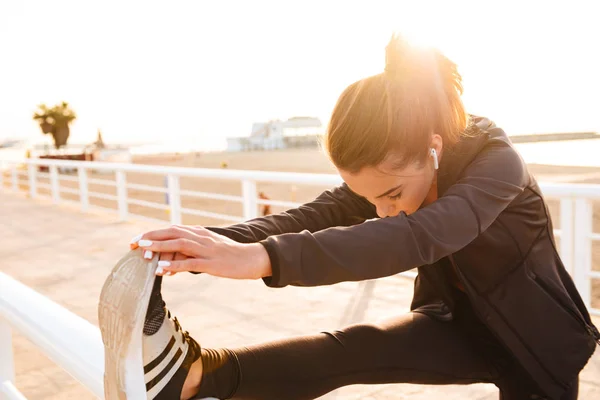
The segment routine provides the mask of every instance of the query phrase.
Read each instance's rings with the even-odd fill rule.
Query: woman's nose
[[[394,207],[395,206],[387,204],[383,204],[381,205],[377,205],[376,208],[377,213],[380,218],[384,218],[393,215],[393,211]]]

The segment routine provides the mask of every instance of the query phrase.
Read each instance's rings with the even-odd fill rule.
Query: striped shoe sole
[[[133,393],[141,393],[140,399],[145,398],[144,391],[145,386],[143,373],[141,341],[146,312],[153,285],[158,258],[156,254],[152,260],[143,259],[143,250],[139,248],[131,251],[118,261],[102,287],[98,309],[99,325],[105,349],[105,362],[104,387],[106,400],[121,400],[128,399],[127,395]]]

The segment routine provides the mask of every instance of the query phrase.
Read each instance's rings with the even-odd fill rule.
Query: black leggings
[[[484,325],[480,323],[467,303],[463,303],[450,322],[439,321],[427,315],[414,312],[380,323],[352,325],[342,330],[292,338],[236,349],[206,350],[203,357],[205,368],[201,390],[197,398],[212,396],[224,399],[314,399],[342,386],[357,384],[407,383],[440,385],[451,384],[494,383],[500,390],[500,400],[545,398],[528,377],[502,348]],[[577,380],[561,399],[572,400],[577,398],[578,384]]]

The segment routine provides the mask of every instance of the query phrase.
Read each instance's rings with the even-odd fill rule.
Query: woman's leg
[[[205,354],[211,354],[207,363],[203,356],[204,372],[199,394],[195,398],[212,396],[220,398],[247,399],[313,399],[342,386],[354,384],[410,383],[427,384],[467,384],[479,382],[491,382],[497,378],[494,368],[482,358],[456,322],[441,322],[419,313],[409,313],[379,324],[359,324],[337,331],[286,339],[243,348],[228,350],[205,350]]]

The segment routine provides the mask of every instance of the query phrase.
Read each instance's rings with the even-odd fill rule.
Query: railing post
[[[19,188],[18,183],[18,174],[17,167],[14,163],[11,168],[12,178],[12,189],[14,192],[18,192]]]
[[[36,179],[36,166],[32,164],[28,164],[28,172],[29,186],[30,196],[31,198],[35,198],[37,194]]]
[[[117,170],[116,173],[117,195],[119,218],[120,221],[124,221],[127,220],[128,214],[127,190],[126,183],[126,178],[125,171],[121,170]]]
[[[560,255],[564,265],[568,272],[573,276],[574,253],[573,251],[574,241],[573,237],[574,233],[574,229],[573,225],[574,221],[574,215],[573,211],[574,201],[570,198],[562,198],[560,201],[560,229],[561,233],[560,240]]]
[[[89,201],[88,186],[87,171],[83,166],[78,168],[79,192],[81,207],[81,212],[87,212],[89,208]]]
[[[14,383],[15,379],[14,360],[13,356],[12,337],[11,328],[7,321],[6,321],[0,317],[0,386],[3,382],[8,381]],[[2,391],[0,389],[0,396]]]
[[[258,217],[257,205],[257,191],[256,182],[251,180],[243,180],[242,183],[243,209],[243,215],[245,221]]]
[[[574,235],[574,246],[573,250],[574,254],[573,277],[574,282],[586,306],[591,308],[591,280],[588,273],[591,271],[592,257],[592,243],[591,239],[592,231],[592,204],[590,200],[583,198],[577,198],[575,202]]]
[[[50,165],[49,168],[50,175],[51,193],[53,201],[56,204],[60,202],[60,189],[58,173],[58,169],[56,165]]]
[[[366,281],[362,281],[358,283],[356,293],[350,300],[347,305],[343,315],[338,325],[341,326],[345,326],[357,323],[362,321],[368,308],[370,301],[373,297],[376,281],[377,280],[368,280]]]
[[[168,174],[168,191],[170,211],[170,218],[172,225],[181,224],[182,220],[181,213],[180,181],[179,176],[172,174]]]

